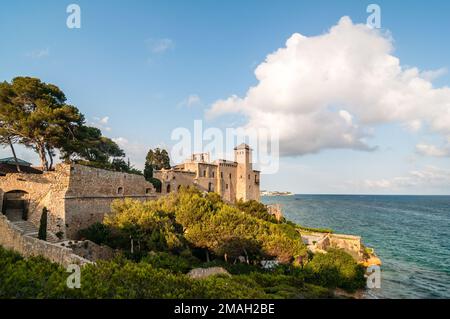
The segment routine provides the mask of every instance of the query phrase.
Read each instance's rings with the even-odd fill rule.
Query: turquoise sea
[[[281,203],[285,217],[305,226],[330,228],[339,233],[359,235],[363,237],[363,241],[366,246],[373,247],[383,262],[381,288],[368,290],[367,297],[372,298],[450,298],[450,196],[395,196],[353,195],[295,195],[283,197],[263,197],[262,202],[267,203]]]

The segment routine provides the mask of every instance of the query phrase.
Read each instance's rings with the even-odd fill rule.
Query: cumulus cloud
[[[433,81],[448,73],[448,72],[447,68],[439,68],[441,69],[434,70],[422,71],[421,73],[421,77],[429,81]]]
[[[351,182],[354,184],[365,190],[376,191],[381,191],[385,190],[394,191],[399,191],[411,189],[416,189],[420,190],[426,188],[430,189],[439,188],[445,188],[450,189],[450,170],[440,168],[432,166],[427,166],[422,169],[410,171],[407,175],[396,177],[389,179],[369,180],[365,180],[361,182]]]
[[[348,17],[344,17],[327,32],[321,35],[309,37],[296,33],[287,40],[285,46],[270,54],[266,58],[255,70],[257,84],[249,89],[244,97],[232,96],[215,102],[206,113],[207,118],[212,118],[229,113],[239,113],[247,118],[246,128],[271,127],[278,131],[280,138],[280,150],[283,155],[299,155],[318,152],[324,149],[335,148],[344,148],[362,150],[371,150],[375,147],[369,144],[368,139],[376,125],[387,123],[399,123],[413,130],[419,130],[424,127],[445,137],[450,136],[450,87],[434,88],[431,80],[444,71],[421,71],[414,67],[402,67],[398,58],[393,55],[393,41],[389,36],[376,29],[371,29],[362,24],[354,24]]]

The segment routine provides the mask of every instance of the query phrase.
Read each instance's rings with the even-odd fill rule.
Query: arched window
[[[151,192],[151,188],[146,188],[145,192],[146,194],[150,194]]]
[[[117,194],[122,195],[124,191],[123,187],[118,187],[117,192]]]

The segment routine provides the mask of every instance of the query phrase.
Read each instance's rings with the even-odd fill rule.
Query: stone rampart
[[[75,264],[82,265],[90,263],[90,261],[74,254],[71,249],[47,242],[22,234],[16,226],[7,220],[6,216],[0,215],[0,245],[7,249],[13,250],[25,257],[40,256],[66,267],[70,264]]]

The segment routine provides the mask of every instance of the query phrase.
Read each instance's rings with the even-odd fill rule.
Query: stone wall
[[[188,171],[166,170],[154,171],[154,177],[160,180],[162,184],[161,190],[161,194],[167,194],[169,189],[169,192],[173,192],[178,190],[182,186],[193,186],[196,180],[196,173]]]
[[[362,246],[361,237],[357,236],[341,234],[330,234],[329,238],[330,240],[330,246],[333,248],[343,249],[351,255],[358,261],[362,260],[363,256],[363,250]]]
[[[350,254],[355,260],[359,262],[363,260],[364,256],[364,251],[362,241],[360,236],[349,235],[343,234],[336,234],[315,232],[305,231],[300,231],[303,241],[308,247],[312,252],[325,251],[331,248],[341,249]]]
[[[74,254],[71,249],[47,242],[21,234],[20,230],[7,220],[6,216],[0,215],[0,245],[7,249],[13,250],[25,257],[37,256],[41,256],[54,262],[66,267],[70,264],[77,264],[81,265],[90,263],[90,261]]]
[[[70,176],[67,190],[64,197],[65,207],[65,229],[66,237],[71,238],[77,238],[77,234],[79,230],[87,227],[96,222],[102,222],[105,214],[109,213],[111,204],[114,200],[128,198],[138,199],[143,201],[156,198],[155,190],[152,184],[146,181],[144,177],[140,175],[131,174],[100,169],[75,164],[70,166]]]
[[[3,198],[6,193],[11,191],[18,190],[25,191],[28,195],[29,200],[28,207],[28,220],[37,226],[39,225],[39,221],[42,213],[42,209],[45,207],[49,210],[48,219],[48,229],[56,234],[60,231],[64,231],[65,209],[65,203],[64,198],[69,182],[70,170],[70,166],[66,165],[64,166],[58,166],[57,170],[40,174],[31,174],[21,173],[9,174],[0,177],[0,205],[3,205]]]
[[[144,176],[100,169],[81,165],[74,164],[70,166],[70,177],[66,197],[81,197],[85,198],[90,197],[116,197],[139,196],[151,196],[154,191],[153,185],[145,180]]]
[[[0,177],[0,206],[3,201],[3,195],[10,191],[20,190],[29,194],[28,220],[38,227],[43,207],[48,208],[48,230],[56,234],[60,232],[68,238],[76,238],[79,230],[97,222],[101,222],[105,214],[109,212],[112,201],[116,199],[132,198],[142,200],[155,199],[156,195],[153,185],[147,182],[143,176],[105,170],[74,164],[57,164],[54,171],[46,172],[42,174],[31,174],[15,173]]]

